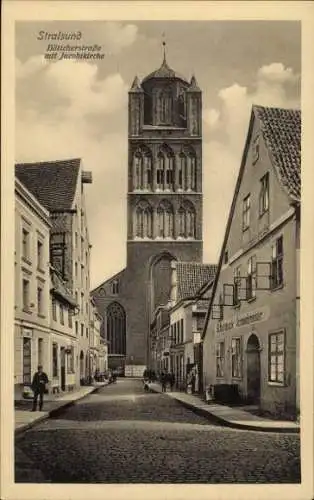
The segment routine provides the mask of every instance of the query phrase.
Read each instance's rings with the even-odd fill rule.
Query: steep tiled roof
[[[81,159],[71,159],[69,160],[53,161],[45,162],[16,164],[15,173],[18,178],[26,187],[38,200],[41,204],[51,212],[61,210],[71,209],[75,194]]]
[[[205,264],[198,263],[192,262],[176,262],[177,276],[177,280],[178,300],[189,297],[193,297],[202,286],[213,279],[217,270],[217,265]]]
[[[253,108],[261,122],[262,133],[278,175],[279,180],[284,188],[293,199],[300,200],[301,194],[301,111],[294,109],[273,108],[258,106],[254,106]]]
[[[74,298],[71,293],[71,292],[66,286],[64,282],[58,274],[52,267],[51,270],[51,281],[52,287],[51,292],[56,295],[64,301],[74,308],[74,307],[78,306],[77,305]]]
[[[164,79],[165,78],[175,79],[179,79],[187,83],[188,83],[186,79],[181,75],[175,71],[167,64],[166,58],[165,55],[162,64],[158,69],[151,73],[143,79],[143,82],[155,78],[159,79],[160,78]]]

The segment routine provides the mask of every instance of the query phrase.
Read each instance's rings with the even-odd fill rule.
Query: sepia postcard
[[[5,1],[3,5],[2,56],[1,309],[1,496],[4,500],[130,498],[172,499],[199,498],[240,499],[244,498],[310,500],[313,496],[313,339],[314,281],[313,166],[314,10],[312,2],[136,1]]]

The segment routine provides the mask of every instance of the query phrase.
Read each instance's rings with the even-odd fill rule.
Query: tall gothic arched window
[[[109,342],[109,354],[115,354],[126,355],[126,315],[123,307],[117,302],[113,302],[108,306],[107,311],[107,338]]]
[[[152,188],[152,158],[150,150],[145,147],[143,148],[139,148],[134,155],[133,162],[133,169],[134,189],[143,189],[147,190]]]
[[[179,189],[184,189],[186,184],[186,165],[187,159],[185,154],[183,153],[181,153],[179,157],[178,168],[178,178],[177,180]]]
[[[157,233],[158,237],[165,238],[173,238],[174,230],[174,215],[172,206],[169,202],[165,201],[161,202],[157,209]]]
[[[186,190],[191,191],[195,191],[196,189],[196,158],[195,151],[191,148],[189,148],[186,158],[186,180],[185,182]]]
[[[178,237],[183,238],[195,238],[196,230],[196,216],[194,207],[192,203],[187,201],[179,208],[178,213],[178,227],[177,229]]]
[[[184,238],[185,236],[185,209],[182,207],[181,206],[178,212],[178,225],[177,232],[179,237]]]
[[[174,186],[174,156],[172,153],[168,153],[168,154],[166,158],[166,163],[165,182],[165,189],[172,190],[173,190]]]
[[[134,189],[141,189],[142,179],[142,158],[141,154],[138,152],[134,154],[133,165],[133,173],[134,185]]]
[[[164,188],[164,183],[165,163],[165,156],[161,151],[158,155],[157,160],[157,169],[156,173],[157,179],[156,178],[157,187],[158,189],[163,190]]]
[[[152,210],[149,204],[145,202],[140,202],[136,209],[135,214],[135,236],[138,238],[152,238]]]

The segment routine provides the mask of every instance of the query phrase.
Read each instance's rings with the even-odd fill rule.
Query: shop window
[[[274,289],[282,285],[283,285],[283,238],[284,237],[280,236],[272,247],[272,260],[271,264],[272,272],[271,270],[272,282],[272,288]]]
[[[244,198],[243,202],[242,221],[242,230],[244,231],[248,229],[250,225],[250,195],[248,195]]]
[[[264,175],[260,181],[260,186],[259,205],[259,215],[261,216],[266,212],[269,210],[269,175],[268,173]]]
[[[219,377],[223,377],[224,375],[224,368],[225,350],[225,346],[224,342],[220,342],[216,344],[216,376]]]
[[[30,384],[32,375],[31,372],[31,338],[25,337],[23,339],[23,383],[26,384]]]
[[[54,377],[58,377],[58,345],[55,343],[53,343],[52,346],[52,376]]]
[[[252,299],[256,297],[256,257],[254,254],[248,261],[247,285],[247,298],[248,300]]]
[[[269,337],[269,382],[281,383],[282,385],[284,382],[285,358],[285,336],[283,331],[278,333],[270,334]]]
[[[241,378],[242,376],[242,353],[241,338],[232,338],[231,350],[232,372],[232,377],[237,378]]]
[[[74,350],[73,346],[72,346],[67,354],[67,373],[69,374],[74,373]]]

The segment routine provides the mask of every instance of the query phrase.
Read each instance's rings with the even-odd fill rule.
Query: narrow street
[[[216,425],[186,409],[166,395],[144,393],[141,380],[119,379],[117,383],[103,388],[80,401],[55,417],[44,421],[16,438],[15,447],[16,458],[15,469],[15,482],[90,483],[243,483],[296,483],[300,481],[299,436],[292,434],[282,434],[236,430]]]

